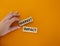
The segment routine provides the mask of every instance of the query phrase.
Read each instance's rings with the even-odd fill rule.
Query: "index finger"
[[[11,12],[3,19],[5,20],[9,19],[13,17],[19,16],[19,14],[16,10],[16,12]]]

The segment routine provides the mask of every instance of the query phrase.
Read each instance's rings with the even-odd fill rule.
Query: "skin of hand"
[[[20,28],[17,24],[17,26],[10,27],[12,24],[13,23],[16,21],[18,22],[19,20],[18,16],[19,18],[19,13],[17,12],[10,12],[0,23],[0,37],[6,35],[6,34],[19,28]]]

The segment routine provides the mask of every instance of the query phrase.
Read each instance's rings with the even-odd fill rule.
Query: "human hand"
[[[16,22],[14,21],[19,21],[18,16],[19,18],[19,13],[17,12],[12,12],[8,14],[0,23],[0,36],[3,36],[8,33],[21,27],[17,26],[19,25],[12,27],[11,28],[12,23]]]

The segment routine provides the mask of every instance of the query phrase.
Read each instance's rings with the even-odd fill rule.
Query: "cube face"
[[[35,27],[31,27],[23,26],[23,32],[26,32],[37,33],[37,28]]]
[[[28,17],[30,18],[27,18],[23,20],[19,21],[19,26],[22,26],[29,23],[33,21],[32,17]]]

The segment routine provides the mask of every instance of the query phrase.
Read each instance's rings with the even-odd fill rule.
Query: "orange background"
[[[32,16],[34,20],[33,23],[30,23],[24,26],[26,26],[37,27],[38,29],[38,33],[34,34],[35,33],[25,33],[22,31],[23,27],[22,27],[19,29],[15,31],[8,34],[1,38],[0,39],[1,43],[0,41],[1,45],[2,46],[60,46],[60,0],[0,0],[0,20],[2,20],[6,15],[7,14],[12,11],[19,11],[20,15],[21,14],[20,18],[21,20],[30,16]]]

